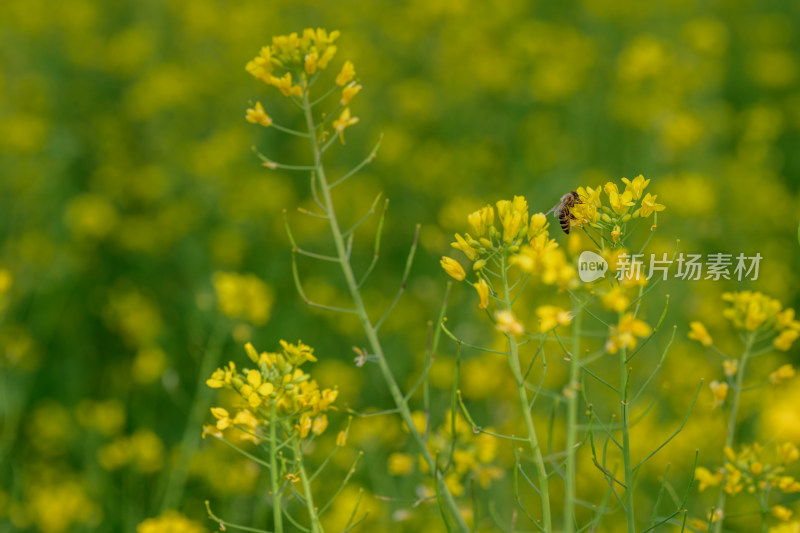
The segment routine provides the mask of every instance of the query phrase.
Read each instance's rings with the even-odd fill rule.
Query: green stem
[[[522,374],[519,356],[518,345],[514,336],[510,334],[507,335],[509,344],[509,355],[508,359],[511,370],[516,382],[518,396],[526,428],[529,444],[533,457],[538,480],[542,506],[542,526],[544,531],[548,533],[552,532],[552,522],[548,478],[543,457],[531,413],[530,406],[525,385],[525,380]],[[512,306],[507,273],[507,266],[504,256],[501,260],[501,270],[504,293],[504,304],[506,310],[511,311]]]
[[[623,446],[622,452],[624,465],[626,502],[627,529],[628,533],[635,533],[634,498],[633,484],[634,484],[631,456],[629,428],[629,411],[628,390],[629,386],[628,379],[629,375],[626,365],[627,349],[624,347],[619,350],[620,382],[621,426],[622,426]]]
[[[570,372],[569,376],[567,402],[566,451],[567,455],[565,489],[564,522],[564,533],[573,533],[575,524],[574,518],[576,491],[576,474],[577,470],[576,459],[577,451],[576,447],[577,433],[578,406],[580,379],[580,346],[581,324],[581,307],[577,299],[573,299],[572,348],[570,362]]]
[[[306,473],[302,456],[302,452],[299,443],[299,438],[293,438],[293,449],[303,487],[306,504],[311,525],[311,533],[322,533],[323,529],[319,521],[318,512],[314,504],[310,481]]]
[[[315,132],[316,128],[307,91],[304,91],[302,105],[305,115],[311,148],[313,152],[315,171],[320,187],[339,262],[359,319],[383,377],[397,408],[430,471],[434,473],[437,466],[414,423],[408,404],[395,379],[385,355],[375,327],[369,317],[348,257],[346,244],[335,211],[331,191],[321,159],[321,153]],[[438,489],[461,533],[468,533],[469,529],[462,516],[455,500],[445,483],[442,476],[437,476]]]
[[[748,360],[750,356],[756,333],[754,332],[747,337],[745,348],[738,366],[736,377],[736,383],[734,387],[727,430],[726,442],[725,447],[731,448],[735,445],[736,427],[741,393],[743,389],[746,367]],[[724,521],[724,512],[726,500],[726,493],[723,486],[720,491],[715,511],[720,514],[720,518],[714,524],[714,533],[721,533]]]
[[[277,422],[276,403],[274,400],[271,405],[270,414],[270,426],[269,430],[270,446],[270,478],[273,506],[273,521],[275,533],[282,533],[283,529],[282,504],[281,500],[280,483],[277,461]]]

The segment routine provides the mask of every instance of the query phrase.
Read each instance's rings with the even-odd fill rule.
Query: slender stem
[[[582,307],[576,298],[573,299],[572,348],[570,360],[570,368],[569,381],[567,385],[567,410],[566,449],[567,457],[566,467],[564,519],[564,533],[573,533],[575,524],[574,517],[576,490],[576,473],[577,469],[576,460],[577,451],[576,447],[579,391],[580,383],[580,370],[581,366],[580,357],[581,313]]]
[[[319,521],[318,512],[314,504],[310,481],[304,467],[304,463],[302,457],[302,451],[299,444],[299,438],[293,438],[292,444],[294,453],[303,487],[305,501],[310,521],[311,533],[322,533],[323,530]]]
[[[635,533],[635,528],[633,478],[633,470],[631,462],[631,454],[629,428],[629,408],[628,393],[629,385],[628,381],[629,375],[626,364],[627,350],[624,346],[619,351],[620,383],[621,423],[623,440],[622,445],[622,450],[624,466],[626,501],[625,505],[627,520],[627,527],[628,533]]]
[[[273,400],[270,411],[269,441],[270,449],[270,478],[273,506],[273,521],[275,533],[283,533],[283,523],[281,495],[281,488],[277,462],[277,422],[276,401]]]
[[[511,370],[516,382],[518,396],[528,436],[528,440],[531,450],[537,475],[542,506],[542,526],[544,531],[548,533],[553,532],[550,503],[548,479],[544,460],[532,418],[530,406],[525,386],[525,379],[521,371],[518,345],[513,335],[508,335],[509,349],[508,359]],[[504,293],[504,303],[505,309],[510,311],[512,306],[505,259],[504,256],[501,260],[501,271]]]
[[[362,327],[386,384],[402,418],[405,423],[412,438],[416,443],[431,472],[435,472],[437,466],[414,423],[408,404],[397,383],[388,363],[376,330],[369,316],[348,258],[346,246],[334,207],[330,188],[321,159],[321,151],[316,137],[314,133],[316,128],[307,91],[304,91],[302,104],[306,120],[310,143],[314,158],[315,171],[319,181],[323,202],[328,213],[328,220],[342,271]],[[455,500],[445,483],[442,476],[436,476],[439,492],[442,496],[453,519],[462,533],[468,533],[469,529],[462,516]]]
[[[741,394],[743,390],[743,386],[745,375],[747,362],[751,355],[752,348],[755,338],[755,331],[747,337],[745,348],[738,366],[736,378],[736,383],[734,387],[727,430],[726,447],[732,448],[735,442],[737,420]],[[714,533],[721,533],[723,529],[724,518],[724,512],[726,500],[726,493],[723,487],[719,492],[718,501],[716,507],[716,512],[720,513],[720,518],[714,524]]]

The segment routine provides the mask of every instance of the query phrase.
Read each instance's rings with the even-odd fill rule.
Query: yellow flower
[[[656,195],[652,195],[648,192],[642,200],[640,208],[634,212],[634,216],[637,216],[645,218],[648,217],[655,211],[659,212],[664,210],[665,206],[661,204],[656,203]]]
[[[615,225],[611,233],[611,237],[613,242],[618,244],[621,235],[623,234],[619,225]]]
[[[613,354],[623,347],[630,350],[635,349],[638,344],[637,338],[642,338],[646,337],[652,333],[652,328],[645,322],[636,318],[632,313],[627,313],[621,317],[617,326],[611,328],[609,339],[606,344],[606,349],[609,353]]]
[[[496,204],[499,219],[503,227],[503,241],[507,244],[512,244],[522,235],[526,235],[528,228],[528,205],[526,199],[522,196],[514,196],[513,201],[504,200],[498,201]]]
[[[524,328],[520,322],[516,318],[510,310],[503,310],[495,313],[496,329],[501,332],[510,336],[524,334]]]
[[[570,209],[570,213],[577,218],[571,222],[573,226],[581,226],[585,224],[593,224],[599,221],[600,217],[600,209],[602,205],[601,196],[602,188],[598,187],[593,189],[590,187],[580,187],[575,191],[578,193],[581,203],[574,206]]]
[[[480,298],[479,308],[483,309],[487,309],[488,305],[489,289],[488,283],[482,277],[478,282],[473,284]]]
[[[630,299],[625,294],[623,288],[616,286],[600,296],[600,303],[606,309],[621,313],[630,305]]]
[[[347,108],[343,109],[338,119],[333,122],[333,126],[336,132],[339,136],[342,144],[345,144],[343,133],[346,128],[355,124],[358,123],[359,119],[358,117],[351,117],[351,113],[349,107],[345,107]]]
[[[794,443],[786,442],[778,445],[778,451],[782,461],[786,465],[791,464],[797,461],[800,457],[800,451]]]
[[[458,281],[465,280],[466,274],[463,268],[459,262],[454,259],[445,256],[441,258],[440,264],[447,274]]]
[[[211,410],[212,415],[217,419],[216,426],[218,430],[222,431],[231,426],[232,421],[228,412],[226,409],[219,407],[212,407]]]
[[[492,206],[486,206],[472,213],[468,217],[468,221],[475,231],[477,237],[480,238],[487,234],[488,228],[493,226],[494,218],[494,210]]]
[[[722,482],[723,478],[723,473],[721,472],[712,473],[707,469],[703,467],[698,467],[695,471],[695,477],[699,484],[698,488],[701,492],[710,486],[713,487],[719,486]]]
[[[346,445],[347,441],[348,434],[345,430],[341,430],[337,435],[336,442],[336,446],[340,447],[344,447]]]
[[[319,57],[318,51],[314,50],[305,55],[304,64],[305,72],[312,76],[316,71]]]
[[[328,425],[328,420],[326,415],[322,414],[314,418],[312,425],[311,431],[316,435],[320,435],[324,432]]]
[[[340,72],[336,78],[336,84],[343,87],[353,80],[355,76],[355,71],[353,63],[347,59],[342,67]]]
[[[626,192],[630,191],[632,194],[634,200],[639,200],[641,197],[645,188],[646,188],[650,181],[650,179],[644,179],[641,174],[632,181],[626,178],[622,178],[622,182],[626,184]]]
[[[256,78],[259,79],[265,83],[269,84],[274,65],[273,64],[271,54],[271,50],[269,46],[265,46],[261,48],[258,56],[247,63],[246,68],[247,71]]]
[[[286,72],[283,76],[279,78],[271,75],[269,83],[279,89],[283,95],[287,97],[294,96],[302,96],[303,92],[302,88],[298,85],[292,85],[292,76],[290,72]]]
[[[792,511],[785,507],[781,505],[776,505],[771,508],[771,512],[773,516],[780,520],[784,521],[788,521],[792,515]]]
[[[540,212],[532,215],[530,220],[528,232],[528,236],[529,240],[530,240],[541,234],[542,232],[546,230],[549,225],[547,221],[547,216]]]
[[[390,475],[397,476],[405,476],[412,473],[414,465],[414,460],[411,455],[403,453],[393,453],[389,455],[387,469]]]
[[[465,238],[458,234],[455,234],[456,242],[451,243],[451,247],[461,251],[465,254],[470,261],[474,261],[479,256],[479,251],[471,246]],[[469,237],[468,233],[467,235],[468,239]]]
[[[713,341],[705,326],[701,322],[697,321],[691,321],[690,324],[690,331],[688,335],[688,338],[699,341],[702,345],[707,347],[712,345]]]
[[[714,407],[721,406],[725,402],[727,395],[729,387],[727,383],[721,382],[715,380],[710,383],[710,387],[712,391],[714,399]]]
[[[723,367],[724,373],[727,377],[731,377],[735,376],[738,370],[738,360],[732,359],[727,359],[723,361]]]
[[[794,329],[784,329],[773,341],[773,346],[777,349],[783,351],[788,351],[795,340],[800,336],[800,332]]]
[[[775,386],[795,376],[795,370],[791,364],[785,364],[780,367],[776,370],[770,374],[769,379]]]
[[[353,82],[348,85],[343,89],[342,93],[342,97],[340,100],[340,105],[344,106],[348,105],[351,100],[363,87],[359,84]]]
[[[634,205],[632,192],[627,190],[621,194],[620,194],[616,183],[609,182],[605,185],[604,189],[609,199],[609,205],[617,215],[625,215],[630,207]]]
[[[541,332],[547,332],[559,326],[567,325],[571,323],[573,318],[572,314],[568,311],[559,307],[550,305],[543,305],[536,308],[536,313],[540,321],[540,328]]]

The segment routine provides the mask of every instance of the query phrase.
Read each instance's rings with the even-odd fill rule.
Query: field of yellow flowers
[[[727,2],[603,0],[552,2],[450,0],[358,2],[176,0],[135,2],[7,0],[0,3],[0,415],[0,533],[397,532],[733,532],[800,533],[800,323],[800,24],[800,4],[788,0]]]

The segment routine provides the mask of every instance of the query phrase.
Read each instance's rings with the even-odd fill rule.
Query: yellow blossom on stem
[[[786,465],[794,463],[800,459],[800,451],[794,443],[786,442],[778,445],[778,451],[782,462]]]
[[[262,105],[260,102],[256,102],[254,108],[248,108],[246,111],[246,120],[252,123],[261,125],[265,127],[269,127],[272,123],[272,120],[270,116],[266,114]]]
[[[794,342],[800,335],[800,331],[793,329],[786,329],[781,331],[777,337],[773,341],[773,346],[777,349],[783,351],[788,351],[791,347]]]
[[[474,261],[478,257],[479,251],[471,246],[468,241],[469,237],[467,233],[467,239],[458,234],[455,234],[456,242],[451,243],[452,247],[464,253],[470,261]]]
[[[269,83],[279,89],[283,95],[287,97],[294,96],[302,96],[303,90],[299,85],[293,85],[292,80],[292,75],[290,72],[286,72],[283,77],[278,77],[272,76]]]
[[[463,268],[459,262],[449,257],[444,256],[440,261],[440,264],[447,274],[458,281],[465,280],[466,274]]]
[[[715,380],[710,383],[710,387],[714,398],[714,407],[720,406],[725,402],[729,388],[727,383]]]
[[[539,318],[540,322],[540,328],[541,332],[547,332],[559,326],[571,324],[573,316],[570,312],[560,307],[549,305],[538,306],[536,310],[536,314]]]
[[[492,206],[486,206],[468,215],[468,221],[475,231],[477,237],[479,238],[485,236],[489,227],[493,226],[494,220],[494,210]]]
[[[776,370],[770,374],[769,379],[775,386],[795,376],[795,370],[791,364],[785,364],[780,367]]]
[[[343,109],[339,117],[333,122],[333,126],[340,139],[343,145],[345,142],[343,133],[346,128],[355,124],[358,123],[359,119],[358,117],[351,117],[351,112],[348,106],[344,109]]]
[[[524,331],[524,327],[516,318],[510,310],[503,310],[495,313],[494,317],[496,322],[495,328],[502,333],[512,336],[521,335]]]
[[[478,294],[480,299],[479,308],[483,309],[487,309],[488,305],[488,299],[490,290],[488,284],[482,277],[478,282],[473,284]]]
[[[787,521],[791,518],[792,514],[793,514],[791,510],[781,505],[776,505],[771,508],[771,512],[774,517],[778,519],[783,521]]]
[[[634,205],[633,198],[633,194],[630,190],[619,194],[617,183],[609,182],[605,185],[604,189],[609,199],[609,205],[617,215],[625,215],[628,211],[630,207]]]
[[[216,426],[218,430],[222,431],[231,426],[232,421],[228,412],[226,409],[219,407],[214,407],[210,409],[212,414],[217,420]]]
[[[645,197],[642,199],[640,208],[634,212],[634,216],[645,218],[650,216],[654,211],[659,212],[665,210],[665,206],[661,204],[656,203],[656,195],[652,195],[648,192]]]
[[[688,338],[696,340],[702,344],[702,345],[707,347],[713,345],[713,340],[703,323],[699,321],[691,321],[690,324],[690,331],[688,335]]]
[[[352,82],[345,87],[342,92],[342,96],[339,103],[343,106],[347,106],[354,96],[359,93],[362,88],[362,85]]]
[[[699,484],[698,488],[701,492],[710,486],[713,487],[719,486],[722,482],[723,478],[723,473],[721,472],[711,473],[707,468],[699,467],[695,471],[695,477]]]
[[[724,373],[727,377],[731,377],[735,376],[738,371],[738,360],[734,359],[727,359],[723,361],[723,369]]]
[[[355,71],[353,63],[347,59],[343,65],[341,71],[337,76],[335,81],[338,86],[343,87],[347,85],[354,79],[355,75]]]
[[[631,181],[626,178],[622,177],[622,182],[626,184],[626,192],[631,192],[634,200],[639,200],[642,196],[644,190],[650,182],[650,179],[645,179],[641,174],[635,178]]]
[[[600,303],[604,308],[620,313],[624,312],[630,304],[630,299],[626,296],[623,288],[617,285],[605,293],[600,296]]]
[[[637,339],[646,337],[652,333],[652,328],[645,322],[636,318],[633,313],[627,313],[621,317],[617,326],[611,328],[609,339],[606,344],[606,350],[612,354],[617,353],[623,347],[630,350],[635,349],[638,344]]]

